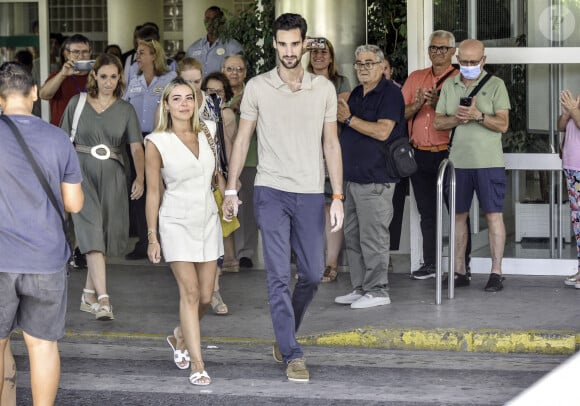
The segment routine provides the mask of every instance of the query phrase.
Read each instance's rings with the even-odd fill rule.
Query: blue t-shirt
[[[396,123],[387,141],[381,141],[362,134],[350,127],[344,125],[340,138],[342,153],[344,176],[344,180],[362,184],[375,183],[389,183],[398,182],[399,178],[388,174],[386,162],[386,158],[384,150],[385,144],[400,137],[406,136],[406,122],[404,117],[405,105],[400,88],[390,81],[382,78],[378,85],[372,90],[363,96],[363,89],[362,85],[357,86],[351,93],[348,102],[351,113],[358,118],[370,122],[376,122],[380,119],[389,119]]]
[[[201,63],[203,68],[202,73],[204,78],[211,73],[216,72],[220,72],[224,61],[227,56],[243,53],[243,48],[241,44],[233,38],[223,43],[219,38],[211,46],[206,36],[199,39],[189,46],[186,52],[186,56],[195,58]]]
[[[46,193],[11,130],[4,122],[0,122],[0,137],[2,141],[0,152],[0,245],[2,252],[2,261],[0,261],[0,272],[38,274],[56,273],[63,270],[70,255],[70,250],[63,231],[61,218],[50,202]],[[60,209],[64,212],[61,189],[61,183],[77,184],[82,182],[81,172],[77,155],[66,133],[60,129],[34,116],[22,115],[9,115],[19,129],[26,143],[46,178],[57,200]]]

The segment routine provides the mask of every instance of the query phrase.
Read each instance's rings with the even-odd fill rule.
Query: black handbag
[[[386,143],[385,147],[385,151],[387,166],[391,175],[400,178],[409,177],[417,171],[418,167],[414,157],[414,151],[407,137],[403,136],[395,139],[395,140]]]

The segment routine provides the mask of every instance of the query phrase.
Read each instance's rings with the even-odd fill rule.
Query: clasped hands
[[[435,87],[427,89],[421,88],[417,89],[414,102],[417,112],[423,105],[430,105],[434,109],[436,108],[439,97],[438,93]]]
[[[234,216],[237,216],[238,212],[238,206],[242,204],[237,195],[228,195],[224,197],[222,205],[223,220],[227,222],[231,222]]]
[[[569,113],[574,110],[579,108],[580,104],[580,96],[577,96],[575,99],[572,94],[569,90],[565,90],[561,92],[560,97],[560,103],[562,108],[565,112]]]

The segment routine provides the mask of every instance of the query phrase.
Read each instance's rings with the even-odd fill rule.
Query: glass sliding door
[[[48,76],[49,68],[48,46],[49,48],[47,0],[27,1],[13,1],[0,0],[0,62],[19,60],[29,66],[39,87]],[[41,115],[48,120],[48,103],[44,102],[35,106],[35,114]]]
[[[458,42],[467,38],[476,38],[483,41],[486,47],[487,63],[485,69],[503,79],[508,89],[511,105],[509,129],[503,138],[508,181],[504,212],[507,235],[504,265],[504,272],[528,274],[568,274],[576,272],[576,243],[571,229],[567,196],[561,170],[561,162],[557,153],[561,136],[557,131],[556,124],[560,111],[559,92],[567,88],[575,95],[580,95],[580,9],[580,2],[568,0],[423,0],[408,0],[408,19],[415,17],[423,21],[422,35],[416,43],[425,50],[429,35],[433,30],[442,29],[453,32]],[[486,273],[490,270],[489,250],[485,218],[474,201],[475,210],[472,215],[476,224],[473,236],[472,271]],[[420,59],[423,54],[417,49],[418,60],[428,67],[429,61]],[[415,41],[409,40],[409,49],[412,54],[411,44]]]

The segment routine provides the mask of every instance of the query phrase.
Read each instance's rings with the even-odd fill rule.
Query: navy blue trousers
[[[303,357],[302,349],[296,339],[296,333],[320,283],[324,267],[324,230],[325,222],[323,193],[313,194],[290,193],[263,186],[256,186],[254,192],[254,207],[255,215],[262,238],[263,253],[267,277],[268,297],[274,332],[280,350],[286,363],[293,359]],[[290,288],[291,274],[291,250],[296,254],[296,265],[299,278],[292,293]]]

